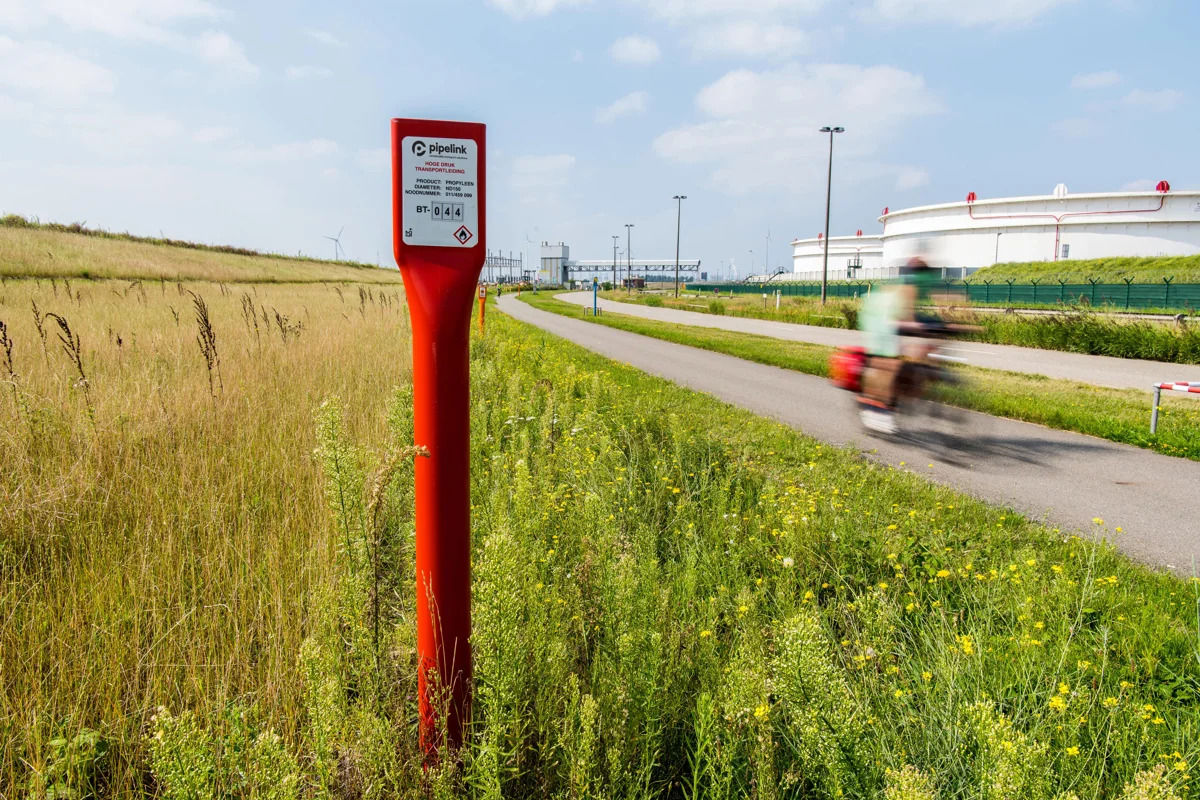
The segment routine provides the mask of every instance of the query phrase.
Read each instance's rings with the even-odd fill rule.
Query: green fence
[[[1153,283],[1063,283],[1056,281],[1022,283],[966,279],[944,283],[949,293],[965,294],[972,303],[991,304],[1097,306],[1130,309],[1160,308],[1167,309],[1200,309],[1200,284],[1178,284],[1168,281]],[[718,290],[723,294],[755,295],[780,291],[786,296],[820,296],[820,282],[771,282],[766,283],[713,284],[707,283],[688,284],[688,289],[703,292]],[[828,283],[828,296],[835,298],[852,298],[864,296],[874,285],[885,285],[888,281],[841,281]]]

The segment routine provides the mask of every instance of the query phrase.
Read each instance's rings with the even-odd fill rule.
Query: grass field
[[[236,249],[201,246],[180,247],[125,235],[82,229],[73,233],[69,226],[53,228],[31,224],[15,224],[10,217],[0,221],[0,278],[27,277],[77,280],[106,278],[133,281],[203,280],[229,283],[238,282],[274,283],[340,281],[352,283],[401,284],[398,270],[349,263],[261,254]]]
[[[1019,283],[1027,283],[1031,279],[1044,279],[1047,283],[1062,279],[1069,283],[1086,284],[1089,278],[1102,283],[1120,283],[1127,278],[1137,283],[1159,283],[1166,277],[1177,283],[1200,283],[1200,255],[1171,257],[1131,257],[1051,262],[1004,263],[985,268],[971,276],[972,282],[986,279],[1000,282],[1011,279]]]
[[[968,367],[961,370],[967,381],[963,386],[941,389],[941,399],[963,408],[1073,431],[1150,449],[1169,455],[1200,460],[1200,403],[1189,397],[1163,395],[1165,416],[1156,435],[1149,434],[1150,393],[1074,384],[1043,377]],[[538,308],[608,326],[818,376],[827,376],[831,347],[736,332],[675,324],[612,313],[595,318],[586,315],[583,307],[557,299],[547,293],[523,294],[521,299]]]
[[[1108,546],[1052,530],[806,438],[785,427],[610,362],[495,313],[472,343],[475,705],[470,747],[457,759],[425,771],[416,738],[408,323],[399,286],[169,282],[6,280],[0,289],[0,797],[584,797],[1193,798],[1200,747],[1200,654],[1195,585],[1133,564]]]
[[[1200,363],[1200,324],[1193,320],[1182,326],[1135,319],[1120,319],[1093,313],[1080,312],[1053,316],[1021,316],[977,313],[957,309],[943,312],[947,320],[978,326],[981,331],[970,336],[971,340],[1095,355],[1154,360],[1176,363]],[[791,323],[853,329],[857,327],[860,304],[857,300],[833,299],[824,307],[812,297],[785,297],[776,311],[773,296],[766,298],[751,296],[723,297],[685,295],[678,298],[657,294],[633,294],[618,291],[602,293],[607,299],[721,315],[773,320]]]
[[[147,766],[142,738],[157,704],[190,709],[205,719],[219,718],[229,705],[251,697],[273,728],[295,744],[305,723],[297,653],[314,620],[317,597],[337,584],[336,543],[314,460],[314,410],[326,397],[341,396],[347,434],[364,441],[384,442],[389,399],[408,379],[407,317],[398,287],[335,287],[329,285],[224,288],[208,283],[139,286],[99,281],[53,289],[49,281],[9,281],[0,290],[0,319],[12,356],[0,355],[0,629],[0,797],[39,797],[37,774],[64,777],[64,770],[87,771],[87,747],[71,745],[85,727],[100,734],[107,750],[103,774],[112,796],[126,796],[144,784]],[[196,298],[203,299],[215,337],[215,360],[211,373],[199,345]],[[69,327],[80,361],[63,345],[68,336],[58,319]]]

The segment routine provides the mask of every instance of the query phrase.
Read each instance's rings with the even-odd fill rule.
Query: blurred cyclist
[[[933,290],[939,273],[919,257],[913,257],[901,271],[902,280],[870,292],[864,300],[860,316],[860,327],[864,334],[864,346],[867,357],[862,376],[862,391],[859,396],[862,424],[869,430],[891,434],[899,430],[893,417],[900,395],[917,396],[923,391],[923,386],[917,385],[919,371],[905,368],[906,363],[922,363],[933,348],[933,343],[918,339],[926,330],[943,328],[941,320],[932,309]],[[907,343],[901,337],[913,337]]]

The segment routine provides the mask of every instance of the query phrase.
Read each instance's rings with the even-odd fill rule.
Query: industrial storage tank
[[[884,228],[878,237],[861,237],[880,242],[879,268],[848,276],[862,279],[894,276],[898,267],[917,254],[938,266],[958,268],[956,278],[995,263],[1075,260],[1124,257],[1180,256],[1200,253],[1200,191],[1175,191],[1163,180],[1154,191],[1070,194],[1062,183],[1049,195],[980,200],[973,191],[963,201],[891,211],[886,207],[878,220]],[[823,241],[819,238],[793,241],[795,279],[819,279]],[[830,280],[845,279],[841,244],[854,237],[830,237]]]
[[[886,276],[879,272],[883,262],[883,239],[876,235],[864,235],[860,229],[855,236],[829,237],[829,280],[874,279]],[[823,234],[813,238],[793,241],[793,270],[796,274],[791,277],[795,280],[820,280],[823,263],[825,244]]]

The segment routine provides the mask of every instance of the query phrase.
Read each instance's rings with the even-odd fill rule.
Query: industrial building
[[[617,255],[609,259],[583,260],[571,260],[569,246],[561,242],[556,244],[542,242],[539,276],[540,281],[569,285],[575,283],[590,283],[594,277],[603,282],[615,282],[620,286],[630,279],[636,283],[674,282],[676,265],[674,256],[667,259],[630,259]],[[700,272],[701,261],[697,259],[680,259],[678,263],[681,282],[707,280],[707,274]]]
[[[1070,194],[1062,183],[1050,195],[980,200],[972,191],[964,201],[892,211],[886,207],[879,218],[882,234],[829,237],[829,280],[893,278],[908,259],[919,254],[946,271],[949,277],[965,277],[981,268],[999,263],[1150,256],[1174,256],[1200,253],[1200,191],[1175,191],[1163,180],[1155,191]],[[820,280],[826,242],[820,237],[793,240],[793,280]]]

